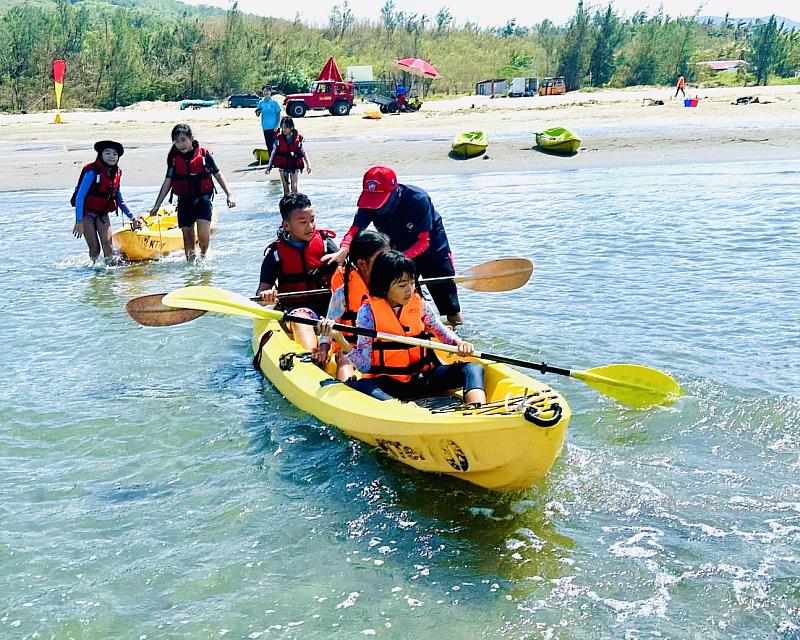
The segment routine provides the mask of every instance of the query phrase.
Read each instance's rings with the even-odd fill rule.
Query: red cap
[[[367,170],[363,178],[363,189],[357,203],[358,208],[373,209],[379,209],[386,203],[392,192],[397,189],[397,180],[395,172],[390,168],[382,166],[374,166]]]

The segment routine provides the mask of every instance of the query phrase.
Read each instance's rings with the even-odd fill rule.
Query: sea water
[[[549,375],[546,380],[566,396],[574,412],[566,448],[546,481],[520,494],[502,495],[406,468],[306,415],[284,400],[251,365],[251,325],[245,320],[210,315],[171,329],[140,328],[123,311],[128,299],[192,284],[210,284],[253,295],[264,248],[276,236],[278,191],[274,185],[235,183],[240,206],[222,213],[208,260],[188,267],[181,254],[158,262],[108,268],[89,264],[84,241],[72,238],[68,190],[0,193],[2,324],[0,331],[0,638],[161,638],[566,638],[800,638],[800,311],[798,279],[800,222],[797,163],[756,163],[402,178],[428,189],[441,212],[460,270],[504,255],[530,257],[537,267],[527,287],[504,294],[460,292],[467,323],[460,333],[487,351],[579,369],[617,362],[644,364],[670,372],[687,392],[671,409],[627,409],[574,380]],[[319,226],[344,233],[352,217],[360,182],[301,179],[317,209]],[[156,187],[125,190],[133,209],[144,212],[155,196]]]

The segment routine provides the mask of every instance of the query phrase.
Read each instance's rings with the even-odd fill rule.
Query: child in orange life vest
[[[358,311],[364,302],[369,298],[368,283],[373,262],[378,255],[390,248],[389,238],[380,232],[369,230],[365,230],[358,233],[352,241],[345,266],[339,268],[334,272],[331,283],[332,296],[325,317],[336,322],[354,326]],[[329,336],[322,336],[319,341],[319,349],[313,360],[322,367],[327,363],[331,346],[336,353],[337,378],[342,381],[348,381],[356,371],[347,357],[332,341]],[[356,345],[357,337],[353,334],[344,334],[345,339],[352,345]]]
[[[167,173],[155,203],[150,212],[154,216],[170,189],[178,196],[177,209],[178,224],[183,234],[185,254],[188,261],[195,260],[195,241],[199,241],[201,257],[205,257],[210,241],[210,234],[214,188],[213,179],[215,179],[226,194],[228,208],[236,207],[236,202],[222,173],[218,169],[210,151],[200,145],[193,137],[191,129],[188,124],[178,124],[172,130],[171,136],[173,143],[167,157]]]
[[[303,143],[303,137],[296,129],[291,117],[286,116],[280,120],[280,132],[275,140],[273,148],[270,152],[269,162],[265,174],[269,174],[273,166],[279,168],[282,182],[284,197],[290,193],[298,193],[298,175],[305,168],[310,175],[311,167]]]
[[[267,247],[261,269],[260,283],[257,293],[265,304],[276,304],[278,293],[299,292],[317,289],[329,289],[334,266],[322,264],[321,257],[339,250],[333,239],[335,232],[316,229],[315,212],[308,197],[300,193],[288,195],[282,198],[279,205],[282,221],[277,240]],[[291,313],[316,319],[322,316],[327,309],[330,296],[328,291],[328,295],[292,297],[290,305],[283,305]],[[317,348],[317,340],[313,326],[289,323],[294,339],[308,350],[314,352]]]
[[[140,224],[140,218],[134,218],[125,202],[120,189],[122,172],[118,165],[119,158],[124,154],[123,144],[109,140],[96,142],[94,148],[97,153],[95,161],[84,166],[72,198],[71,203],[75,208],[76,221],[72,231],[75,238],[84,237],[89,249],[90,258],[94,261],[98,258],[101,250],[107,262],[113,258],[112,235],[109,213],[121,209],[126,216],[131,219],[131,225],[136,229]]]
[[[437,394],[461,386],[466,404],[483,404],[486,400],[483,379],[483,368],[480,364],[463,362],[447,365],[441,364],[432,350],[359,335],[355,348],[337,331],[331,330],[332,320],[324,319],[317,324],[320,335],[330,335],[363,375],[362,379],[347,384],[380,400],[403,399]],[[468,356],[474,352],[473,344],[463,341],[442,323],[436,311],[420,296],[415,263],[402,253],[391,250],[378,255],[373,262],[369,284],[370,296],[357,313],[356,326],[385,333],[416,337],[424,337],[431,334],[443,343],[457,346],[459,355]]]

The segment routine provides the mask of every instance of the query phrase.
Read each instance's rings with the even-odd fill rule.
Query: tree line
[[[681,74],[690,82],[711,81],[712,71],[693,63],[701,60],[743,58],[751,64],[740,80],[764,85],[772,77],[793,77],[800,68],[800,35],[783,27],[774,16],[754,23],[730,20],[700,22],[697,15],[677,17],[639,12],[625,18],[612,5],[590,8],[580,0],[568,24],[560,26],[547,20],[528,28],[511,21],[488,29],[471,22],[457,24],[449,8],[443,7],[430,16],[398,10],[393,0],[386,0],[375,21],[355,18],[347,0],[332,6],[327,27],[315,28],[296,21],[242,14],[236,3],[220,16],[166,13],[110,3],[77,3],[73,0],[55,0],[49,5],[17,4],[0,17],[0,110],[21,111],[53,108],[51,66],[53,59],[62,58],[68,63],[63,108],[112,108],[144,100],[176,100],[188,98],[221,98],[233,92],[258,90],[265,82],[275,85],[283,93],[305,90],[330,54],[335,56],[342,70],[348,65],[372,65],[377,78],[406,81],[393,66],[394,59],[412,56],[430,60],[443,76],[428,88],[438,94],[470,94],[479,80],[517,77],[564,75],[570,88],[671,84]]]

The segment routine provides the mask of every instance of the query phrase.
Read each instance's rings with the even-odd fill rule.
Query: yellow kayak
[[[539,147],[548,151],[567,155],[576,153],[579,149],[582,141],[573,133],[565,128],[555,127],[536,134],[536,142]]]
[[[174,252],[183,251],[184,245],[182,231],[178,225],[177,216],[174,212],[174,207],[161,208],[158,214],[147,216],[145,220],[145,226],[139,229],[132,229],[130,222],[126,222],[121,230],[114,233],[112,237],[113,244],[128,261],[136,261],[156,259]],[[212,211],[212,230],[216,223],[216,211]]]
[[[474,131],[472,132],[467,132],[456,135],[451,146],[454,152],[465,159],[475,157],[485,152],[489,143],[487,135],[480,131]]]
[[[254,148],[252,152],[256,162],[260,165],[269,163],[270,150],[263,148]]]
[[[361,393],[337,381],[302,355],[305,351],[284,332],[279,322],[272,320],[254,320],[253,344],[257,365],[282,395],[298,408],[358,439],[399,461],[421,471],[446,474],[489,489],[505,491],[522,491],[544,478],[555,462],[564,444],[571,412],[565,399],[547,385],[503,364],[484,363],[487,404],[480,408],[464,407],[456,397],[443,408],[428,408],[395,400],[383,402]]]

